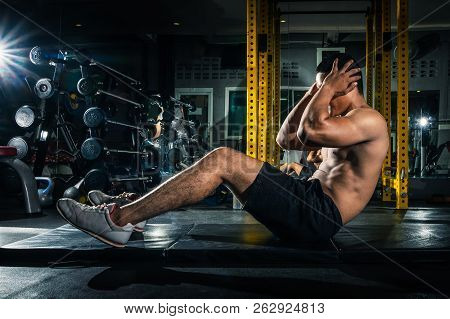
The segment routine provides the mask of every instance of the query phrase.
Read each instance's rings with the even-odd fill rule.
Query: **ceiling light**
[[[419,93],[422,91],[418,90],[415,92]]]
[[[83,25],[81,23],[77,23],[76,22],[75,27],[82,27]]]
[[[173,25],[176,26],[180,26],[180,23],[178,22],[173,22]]]
[[[282,23],[286,23],[286,20],[283,19],[279,21]]]

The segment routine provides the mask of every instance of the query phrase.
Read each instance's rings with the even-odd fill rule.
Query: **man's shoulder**
[[[379,112],[367,105],[353,110],[347,113],[347,117],[359,120],[364,119],[369,120],[374,124],[381,124],[386,125],[386,121],[382,115]]]
[[[363,132],[367,139],[366,142],[370,144],[374,142],[381,142],[384,144],[388,139],[388,130],[387,123],[384,117],[377,111],[367,106],[368,107],[363,107],[353,110],[347,114],[355,124]]]

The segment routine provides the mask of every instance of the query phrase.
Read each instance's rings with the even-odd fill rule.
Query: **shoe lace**
[[[104,203],[103,203],[99,205],[91,206],[91,207],[95,209],[102,210],[107,209],[108,204]]]
[[[133,196],[135,195],[132,193],[131,193],[124,192],[116,196],[117,198],[124,199],[129,199]]]

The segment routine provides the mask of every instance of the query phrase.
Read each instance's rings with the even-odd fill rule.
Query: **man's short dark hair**
[[[360,66],[353,57],[345,53],[331,53],[323,56],[323,59],[317,67],[315,72],[320,73],[328,74],[332,69],[333,63],[336,58],[338,59],[338,69],[340,69],[350,60],[355,61],[349,66],[348,70],[356,68],[360,68]],[[358,81],[358,88],[361,93],[363,88],[362,85],[362,79]],[[361,72],[354,74],[357,75],[362,76]]]

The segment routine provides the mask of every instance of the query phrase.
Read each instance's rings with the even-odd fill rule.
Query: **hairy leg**
[[[262,162],[249,157],[242,153],[229,148],[222,147],[211,152],[192,166],[176,175],[153,190],[138,200],[122,207],[111,215],[113,222],[120,226],[130,223],[135,224],[146,219],[154,217],[167,211],[198,202],[206,197],[222,183],[228,186],[241,202],[245,200],[245,191],[255,179],[263,164]]]

